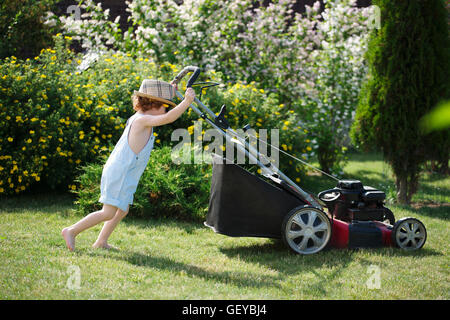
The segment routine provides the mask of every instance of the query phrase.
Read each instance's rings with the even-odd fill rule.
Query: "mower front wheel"
[[[422,248],[426,241],[427,235],[426,229],[423,223],[417,219],[413,218],[405,218],[398,220],[395,224],[391,234],[393,242],[398,247],[405,250],[416,250]]]
[[[283,241],[290,249],[299,254],[313,254],[318,252],[325,248],[329,241],[331,236],[331,223],[327,215],[322,211],[313,207],[306,206],[304,207],[296,207],[287,214],[282,223],[282,237]]]

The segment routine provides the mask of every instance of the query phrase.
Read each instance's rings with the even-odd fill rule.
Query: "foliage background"
[[[368,78],[363,88],[352,133],[355,142],[366,148],[375,147],[382,151],[386,160],[392,167],[396,177],[399,201],[409,203],[413,194],[417,191],[419,175],[425,162],[430,159],[443,162],[447,168],[450,151],[450,129],[425,134],[420,125],[419,120],[442,100],[448,99],[450,95],[450,82],[448,76],[450,69],[450,42],[448,32],[448,21],[444,4],[441,0],[397,2],[380,0],[374,2],[380,8],[384,21],[381,28],[372,34],[367,55],[370,67]]]
[[[366,71],[363,56],[366,49],[367,36],[372,25],[368,20],[373,13],[371,8],[356,8],[356,0],[323,0],[324,8],[317,2],[312,6],[306,6],[306,14],[294,13],[295,0],[277,0],[264,5],[264,1],[243,0],[228,2],[204,0],[187,0],[179,4],[175,1],[155,0],[148,1],[138,0],[127,3],[132,26],[124,32],[120,31],[119,16],[114,21],[109,12],[91,0],[85,0],[81,6],[84,12],[80,21],[71,16],[49,16],[47,23],[59,27],[62,33],[72,36],[87,50],[111,49],[136,54],[144,53],[157,63],[170,63],[176,65],[197,65],[206,70],[214,70],[222,74],[223,80],[231,82],[255,83],[266,91],[277,95],[280,101],[298,114],[301,119],[300,125],[308,129],[312,136],[312,153],[318,155],[322,170],[339,173],[345,159],[344,154],[349,144],[348,132],[354,113],[361,83]]]
[[[2,48],[7,56],[0,61],[0,194],[11,195],[44,188],[80,191],[80,181],[87,185],[87,177],[91,177],[90,185],[99,184],[99,175],[89,175],[90,165],[98,172],[122,132],[127,118],[132,115],[130,96],[144,78],[159,78],[169,81],[186,65],[199,65],[204,71],[200,80],[220,81],[224,85],[202,92],[202,101],[216,111],[225,103],[228,109],[227,118],[233,128],[239,128],[248,123],[254,128],[280,129],[280,149],[306,161],[317,159],[322,169],[339,175],[346,159],[346,151],[352,147],[349,137],[349,129],[354,117],[361,86],[368,70],[363,57],[367,49],[368,35],[373,28],[374,8],[356,8],[354,0],[328,0],[307,7],[304,14],[294,13],[294,0],[276,0],[267,5],[260,1],[241,0],[228,3],[206,0],[185,0],[181,5],[174,1],[156,0],[127,2],[131,25],[128,30],[120,30],[119,17],[112,19],[108,10],[90,0],[80,1],[83,14],[80,21],[71,16],[56,16],[48,11],[36,32],[58,32],[51,47],[44,37],[33,36],[44,49],[27,59],[14,56],[4,44]],[[187,128],[192,135],[195,114],[188,110],[176,123],[156,129],[156,148],[173,145],[171,134],[175,128]],[[298,183],[305,177],[302,166],[281,155],[280,169]],[[52,0],[38,3],[23,1],[24,8],[33,7],[36,17],[52,6]],[[27,24],[11,24],[11,12],[3,9],[1,18],[5,23],[25,30]],[[98,61],[82,72],[86,57],[93,53],[99,55]],[[87,209],[90,195],[80,192],[81,203]],[[190,172],[194,181],[205,173],[197,168]],[[136,208],[145,208],[146,196],[138,197]],[[84,49],[83,53],[76,53],[70,49],[75,43]],[[15,17],[27,22],[26,15]],[[168,155],[155,152],[162,159]],[[177,168],[180,174],[184,174],[183,168]],[[186,84],[181,83],[180,92]]]

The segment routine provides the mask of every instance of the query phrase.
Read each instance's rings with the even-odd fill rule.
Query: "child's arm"
[[[195,92],[192,88],[188,88],[186,91],[184,100],[178,105],[174,108],[166,113],[162,115],[146,115],[136,120],[140,122],[144,126],[149,127],[165,125],[166,124],[171,123],[178,119],[182,114],[192,103],[195,97]]]

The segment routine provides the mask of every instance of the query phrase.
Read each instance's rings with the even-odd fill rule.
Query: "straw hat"
[[[139,91],[134,91],[135,95],[147,98],[167,104],[172,106],[176,106],[176,104],[170,100],[174,98],[175,94],[175,88],[170,84],[164,81],[156,80],[144,79],[140,87]]]

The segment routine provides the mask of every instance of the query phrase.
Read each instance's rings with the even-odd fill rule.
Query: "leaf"
[[[438,130],[443,130],[450,127],[450,101],[445,101],[440,103],[420,120],[420,125],[422,130],[427,133]]]

